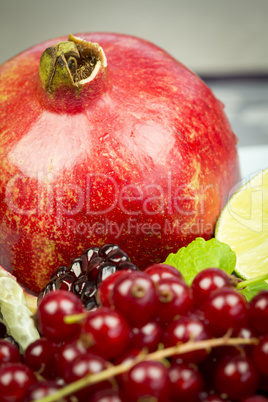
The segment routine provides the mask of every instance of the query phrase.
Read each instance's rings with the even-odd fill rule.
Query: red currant
[[[145,348],[149,352],[155,351],[158,347],[161,338],[162,330],[159,324],[154,321],[152,321],[140,327],[132,328],[130,338],[130,344],[131,348],[136,349],[141,349]]]
[[[195,367],[184,364],[173,364],[169,369],[169,376],[170,390],[171,398],[178,401],[185,402],[196,402],[198,399],[199,394],[200,394],[204,387],[203,378]]]
[[[65,370],[65,379],[66,383],[71,383],[80,379],[84,377],[85,375],[98,373],[108,368],[108,363],[103,358],[92,353],[87,353],[77,357],[71,362],[67,366]],[[112,388],[112,384],[108,380],[92,385],[88,386],[75,393],[79,401],[82,400],[88,400],[88,396],[93,394],[97,391],[103,389]]]
[[[179,270],[172,266],[167,264],[153,264],[145,269],[143,272],[144,272],[150,276],[155,284],[157,285],[158,284],[160,280],[165,279],[163,278],[175,277],[179,279],[184,280],[183,276],[182,275]]]
[[[219,361],[220,360],[226,357],[230,358],[239,355],[241,355],[241,353],[245,353],[249,355],[251,354],[253,349],[253,345],[240,345],[239,347],[231,346],[221,346],[213,349],[210,354]],[[242,338],[245,339],[250,339],[254,337],[255,337],[255,335],[251,330],[249,327],[243,327],[238,331],[233,331],[232,337]]]
[[[119,365],[122,364],[127,365],[133,362],[133,360],[139,356],[141,354],[142,350],[140,349],[131,349],[126,352],[121,356],[117,359],[114,361],[115,365]],[[124,371],[124,372],[116,376],[117,383],[121,386],[127,381],[128,371]]]
[[[214,393],[210,394],[206,394],[202,395],[201,393],[200,397],[200,401],[203,402],[226,402],[226,399],[221,398],[220,396]]]
[[[192,291],[190,287],[183,281],[175,277],[167,277],[169,278],[160,279],[157,286],[156,292],[157,298],[156,307],[156,316],[162,325],[170,322],[177,316],[186,314],[192,307],[193,302],[192,295]]]
[[[3,402],[11,402],[9,401],[23,402],[27,391],[29,387],[37,381],[34,372],[30,368],[25,365],[21,363],[7,363],[0,368],[0,401]]]
[[[60,377],[64,379],[65,377],[65,370],[69,363],[73,361],[76,357],[80,356],[86,353],[87,351],[85,347],[81,341],[77,340],[74,341],[60,346],[56,352],[55,355],[54,361],[56,374]]]
[[[251,339],[256,337],[256,333],[253,329],[253,328],[248,325],[246,325],[239,329],[239,331],[234,331],[232,336],[234,337],[246,339]],[[244,350],[249,356],[252,352],[254,347],[253,345],[241,345],[239,349],[242,350]]]
[[[124,402],[123,399],[121,399],[119,392],[115,390],[111,390],[107,389],[109,390],[103,390],[99,391],[96,393],[94,395],[90,400],[90,402]]]
[[[253,353],[253,357],[258,369],[262,374],[268,378],[268,334],[261,338],[259,343],[254,348]]]
[[[51,395],[58,391],[60,388],[61,390],[61,385],[59,384],[55,381],[49,380],[51,381],[41,381],[34,384],[30,386],[23,401],[24,402],[29,402],[36,401],[49,395]],[[60,402],[67,402],[71,401],[71,399],[67,397],[63,398],[57,401]]]
[[[162,363],[154,361],[142,361],[134,366],[128,373],[123,389],[124,400],[130,402],[136,402],[142,400],[150,400],[150,398],[159,402],[166,402],[169,398],[168,370]]]
[[[199,307],[205,302],[210,295],[212,291],[225,287],[232,287],[232,282],[230,277],[227,273],[222,270],[218,268],[207,268],[196,275],[192,283],[193,296],[194,300],[194,304]]]
[[[260,387],[259,385],[260,391],[261,391],[267,395],[268,395],[268,385],[267,376],[264,375],[260,373],[260,372],[259,370],[260,380]]]
[[[268,402],[268,398],[264,397],[266,396],[260,395],[255,395],[245,398],[242,399],[241,402]]]
[[[231,288],[226,287],[216,290],[209,296],[207,300],[203,306],[203,309],[205,316],[209,322],[211,331],[214,336],[222,336],[226,334],[228,330],[238,331],[247,323],[248,315],[248,304],[244,296],[237,291]]]
[[[214,352],[219,348],[213,348],[204,360],[202,361],[198,365],[199,370],[205,382],[207,390],[208,389],[213,389],[214,385],[213,382],[213,378],[214,372],[219,360],[218,361],[218,357]]]
[[[125,275],[128,271],[126,270],[121,270],[115,272],[106,278],[100,285],[97,292],[97,298],[98,302],[101,306],[110,307],[112,306],[112,294],[114,286],[118,278],[119,278]]]
[[[65,341],[75,337],[79,334],[81,328],[80,324],[69,324],[65,323],[64,318],[69,315],[78,314],[84,312],[83,305],[79,297],[70,292],[62,290],[56,290],[45,295],[40,304],[37,311],[37,319],[39,328],[43,336],[52,341],[59,342]]]
[[[45,338],[40,338],[29,345],[25,351],[24,356],[24,363],[28,366],[34,371],[39,373],[44,377],[49,377],[53,376],[54,354],[54,349],[50,341]]]
[[[175,346],[180,343],[185,343],[191,340],[194,341],[199,341],[211,338],[204,323],[204,322],[192,316],[193,317],[180,317],[179,319],[175,320],[168,325],[163,334],[163,342],[165,347]],[[205,359],[207,355],[207,350],[197,350],[195,351],[189,352],[182,354],[177,354],[172,356],[172,360],[179,359],[184,362],[191,363],[198,363]]]
[[[20,362],[21,360],[21,356],[18,347],[14,344],[9,341],[4,339],[0,339],[0,367],[2,364],[9,363]]]
[[[214,376],[214,381],[215,387],[218,392],[226,394],[228,398],[238,400],[240,400],[255,393],[257,389],[259,380],[257,371],[253,362],[246,357],[240,356],[234,356],[234,357],[222,359],[216,369]]]
[[[150,276],[143,272],[135,271],[127,274],[117,280],[114,287],[112,298],[115,309],[121,313],[128,321],[133,326],[139,326],[145,324],[154,317],[156,306],[156,292],[154,284]]]
[[[116,311],[113,311],[106,307],[101,307],[88,313],[83,326],[82,335],[83,339],[87,339],[91,345],[91,351],[107,359],[111,359],[120,356],[126,349],[129,343],[130,329],[128,323],[122,315]]]
[[[268,290],[267,290],[259,292],[255,297],[254,296],[250,303],[249,314],[249,320],[252,327],[256,330],[258,334],[268,334]]]

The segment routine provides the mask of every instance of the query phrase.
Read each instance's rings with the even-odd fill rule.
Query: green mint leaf
[[[249,301],[262,290],[268,290],[268,283],[265,281],[261,281],[253,284],[251,284],[242,289],[239,289],[239,293],[240,292],[246,297],[247,301]]]
[[[207,241],[202,238],[197,238],[186,247],[180,248],[176,254],[172,253],[168,255],[167,260],[163,263],[171,265],[178,269],[182,274],[186,282],[190,285],[197,273],[207,268],[220,268],[230,275],[233,271],[236,263],[236,255],[227,244],[221,242],[214,238]]]

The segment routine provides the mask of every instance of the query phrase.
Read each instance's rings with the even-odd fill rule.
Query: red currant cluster
[[[267,402],[268,382],[268,291],[262,291],[248,303],[244,297],[235,287],[231,277],[219,269],[211,268],[200,272],[195,278],[191,286],[187,285],[179,271],[168,265],[156,264],[143,271],[119,271],[112,274],[99,285],[97,297],[100,307],[87,312],[78,296],[68,291],[56,290],[45,295],[37,309],[36,320],[41,338],[29,345],[22,356],[16,346],[7,340],[0,340],[0,402],[59,401],[118,402],[157,401],[217,402],[222,401]]]

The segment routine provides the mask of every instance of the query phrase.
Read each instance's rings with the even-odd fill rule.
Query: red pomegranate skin
[[[0,69],[0,263],[17,277],[20,283],[33,292],[38,292],[44,287],[53,271],[61,264],[65,264],[88,247],[111,242],[119,244],[141,269],[153,263],[163,262],[170,252],[175,252],[198,236],[208,239],[212,236],[216,221],[230,191],[240,178],[235,136],[224,112],[224,107],[200,78],[160,48],[142,39],[119,34],[101,33],[83,33],[77,35],[82,39],[100,44],[106,56],[108,65],[105,74],[79,92],[59,87],[57,94],[48,94],[40,83],[39,70],[40,57],[45,49],[68,38],[57,38],[37,45],[25,51],[3,64]]]

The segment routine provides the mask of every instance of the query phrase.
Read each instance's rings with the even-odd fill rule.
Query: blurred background
[[[24,49],[47,39],[76,32],[105,31],[124,33],[136,35],[156,43],[199,74],[209,75],[251,73],[268,74],[268,53],[267,49],[268,33],[268,0],[260,0],[138,0],[133,1],[113,0],[0,0],[0,27],[1,41],[0,64],[6,60]]]
[[[226,107],[226,112],[239,141],[239,148],[243,148],[242,152],[254,147],[265,155],[268,162],[268,0],[138,0],[132,1],[106,0],[0,0],[0,64],[25,49],[45,40],[70,33],[97,31],[106,31],[124,33],[138,36],[153,42],[163,48],[203,78]]]

